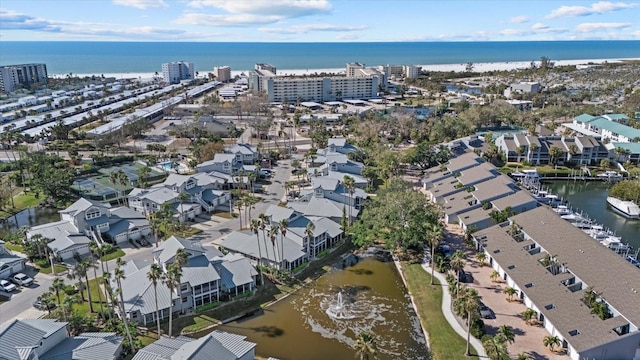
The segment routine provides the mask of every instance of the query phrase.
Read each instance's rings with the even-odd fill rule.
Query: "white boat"
[[[567,215],[574,213],[565,205],[559,205],[558,207],[553,210],[560,216]]]
[[[640,207],[632,201],[626,201],[613,197],[607,197],[607,202],[611,207],[615,211],[624,216],[628,218],[636,219],[640,219]]]
[[[567,215],[562,215],[561,218],[570,222],[582,223],[586,223],[589,222],[589,219],[575,212],[573,212]]]
[[[623,178],[623,175],[615,171],[606,171],[606,172],[596,175],[599,178],[610,180],[619,180]]]

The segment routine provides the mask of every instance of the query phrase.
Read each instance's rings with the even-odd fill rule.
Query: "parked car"
[[[0,289],[6,292],[11,292],[15,290],[16,290],[16,286],[8,281],[3,279],[0,279]]]
[[[485,319],[492,319],[494,318],[494,314],[492,310],[484,304],[481,304],[480,309],[479,307],[480,316]]]
[[[145,246],[149,245],[149,241],[147,239],[143,238],[138,238],[140,239],[135,240],[137,244],[139,244],[141,246]]]
[[[472,274],[463,270],[459,272],[458,277],[458,281],[462,283],[473,283],[474,279]]]
[[[25,274],[23,273],[17,273],[12,276],[12,280],[16,285],[27,286],[31,285],[33,283],[33,279]]]
[[[52,303],[48,304],[48,309],[47,308],[47,306],[40,300],[38,300],[33,303],[33,305],[34,307],[39,310],[51,310],[55,309],[58,306],[54,303]]]

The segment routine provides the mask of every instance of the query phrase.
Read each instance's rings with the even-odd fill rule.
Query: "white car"
[[[28,286],[32,284],[34,280],[30,277],[22,273],[18,273],[13,275],[12,280],[15,284],[23,286]]]
[[[3,279],[1,280],[0,281],[0,289],[6,292],[11,292],[15,290],[16,290],[16,286],[8,281]]]

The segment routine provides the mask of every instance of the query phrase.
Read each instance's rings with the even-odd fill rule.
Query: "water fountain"
[[[345,306],[342,295],[342,291],[338,291],[337,298],[335,302],[329,305],[329,306],[325,311],[327,315],[334,319],[342,320],[343,319],[350,319],[354,318],[354,314],[350,313]]]

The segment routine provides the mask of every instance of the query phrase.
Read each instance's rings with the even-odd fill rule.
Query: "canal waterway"
[[[543,185],[551,191],[561,197],[571,205],[575,211],[582,211],[597,223],[601,224],[606,228],[610,229],[623,238],[623,242],[629,243],[633,248],[634,254],[640,247],[640,220],[634,220],[628,219],[614,212],[608,205],[606,201],[610,184],[604,182],[562,181],[546,181]]]
[[[264,310],[263,314],[247,319],[226,324],[218,329],[244,335],[257,344],[256,353],[262,356],[272,356],[284,360],[296,359],[317,360],[354,358],[355,352],[352,347],[360,331],[368,331],[375,335],[378,346],[377,360],[408,359],[428,359],[425,339],[401,278],[392,262],[382,262],[372,259],[366,259],[344,270],[335,270],[321,277],[312,284]]]

